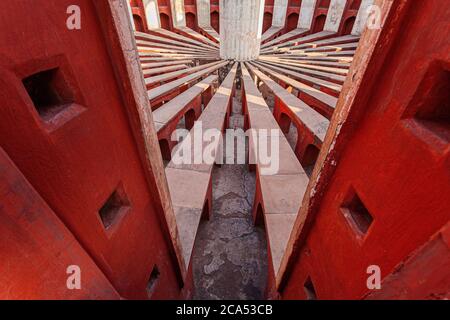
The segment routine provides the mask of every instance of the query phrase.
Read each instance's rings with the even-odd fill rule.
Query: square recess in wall
[[[356,233],[359,238],[361,238],[366,235],[373,221],[373,218],[369,211],[364,204],[354,189],[350,189],[350,191],[348,192],[340,209],[350,226],[352,230]]]
[[[47,67],[28,76],[22,79],[22,83],[31,101],[39,116],[49,130],[53,130],[62,125],[85,110],[85,108],[78,104],[73,84],[70,84],[66,76],[61,68],[57,66]]]
[[[428,69],[403,116],[406,121],[406,127],[416,136],[434,148],[446,150],[450,141],[450,76],[449,65],[442,62],[433,62]]]
[[[131,206],[126,194],[123,188],[123,184],[119,184],[115,191],[110,195],[106,201],[99,210],[99,214],[104,227],[108,231],[112,226],[117,225],[118,221],[127,213]]]
[[[304,285],[304,290],[306,294],[307,300],[317,300],[317,296],[316,293],[311,277],[308,277],[305,282]]]
[[[160,273],[158,267],[155,265],[152,270],[146,289],[148,297],[151,298],[156,289],[157,284],[159,279]]]

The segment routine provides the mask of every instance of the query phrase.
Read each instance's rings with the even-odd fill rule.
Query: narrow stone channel
[[[265,233],[262,227],[255,227],[252,221],[251,212],[255,188],[255,172],[248,172],[248,165],[223,165],[214,169],[213,176],[213,212],[210,220],[201,223],[194,248],[193,257],[193,265],[195,292],[194,299],[263,299],[267,275],[267,253]],[[233,100],[233,112],[230,122],[231,128],[243,128],[243,117],[241,113],[241,107],[240,90],[237,90],[236,96]]]

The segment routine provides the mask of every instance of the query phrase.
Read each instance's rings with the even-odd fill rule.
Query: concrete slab
[[[331,0],[327,15],[327,18],[325,22],[324,31],[329,31],[334,33],[338,32],[340,25],[344,12],[346,6],[347,0]]]
[[[147,91],[149,100],[151,101],[164,95],[176,89],[185,84],[189,83],[198,79],[205,75],[206,75],[228,64],[228,61],[226,61],[209,68],[205,69],[189,75],[185,77],[181,78],[165,84],[152,89]]]
[[[275,77],[281,80],[289,85],[311,97],[316,99],[326,105],[330,108],[334,109],[337,103],[338,99],[332,96],[312,87],[298,81],[294,80],[289,77],[280,74],[275,72],[271,71],[260,62],[254,63],[262,70],[266,72],[268,71]],[[273,69],[276,67],[270,67]]]
[[[172,202],[174,206],[196,209],[203,209],[203,208],[210,179],[210,174],[191,170],[182,170],[171,168],[166,168],[166,175],[169,187],[169,191],[171,196]],[[195,183],[191,182],[195,181]]]
[[[331,122],[313,109],[297,97],[291,94],[265,74],[255,69],[251,70],[266,84],[276,97],[278,97],[292,112],[292,114],[302,121],[307,128],[313,133],[315,137],[322,142],[324,141],[326,132]]]
[[[191,258],[191,256],[195,241],[199,224],[201,219],[202,211],[201,209],[194,208],[190,208],[174,206],[174,211],[175,213],[177,226],[179,234],[180,244],[181,242],[182,253],[185,265],[189,265]]]
[[[270,176],[260,176],[261,191],[262,193],[264,205],[265,215],[278,214],[295,214],[299,211],[305,190],[309,182],[309,179],[305,173],[301,174],[278,175]]]
[[[273,26],[271,27],[263,33],[261,40],[263,42],[269,39],[277,33],[281,31],[284,28],[280,27]]]
[[[272,262],[275,274],[276,276],[280,269],[281,261],[286,250],[289,238],[292,231],[293,227],[297,214],[285,214],[281,215],[270,215],[266,216],[266,227],[267,237],[270,244],[270,250],[272,258]]]
[[[217,75],[212,75],[193,86],[165,104],[153,112],[153,119],[155,123],[161,124],[160,128],[166,125],[180,112],[191,102],[197,97],[209,88],[217,79]]]
[[[306,84],[315,88],[319,87],[323,91],[331,94],[338,97],[342,89],[342,84],[338,84],[330,81],[312,76],[310,72],[306,69],[289,64],[283,64],[283,62],[278,63],[274,61],[270,61],[260,60],[261,64],[288,76],[294,79],[302,82]],[[342,77],[345,81],[345,77],[337,75],[329,74],[322,72],[319,74],[315,71],[316,75],[320,75],[322,78],[326,78],[335,81],[339,81]]]

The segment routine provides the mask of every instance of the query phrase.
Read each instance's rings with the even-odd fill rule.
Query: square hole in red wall
[[[124,216],[126,212],[130,209],[130,203],[125,193],[122,185],[119,185],[116,190],[112,193],[100,209],[99,212],[100,217],[105,229],[108,229],[115,224],[116,224],[119,219]]]
[[[437,141],[434,139],[428,139],[427,135],[431,134],[447,145],[450,141],[450,72],[447,64],[439,61],[431,64],[420,84],[410,104],[406,110],[404,117],[415,122],[414,126],[411,122],[409,126],[417,135],[422,137],[424,141]]]
[[[311,277],[308,277],[305,282],[304,285],[304,290],[306,294],[307,298],[307,300],[317,300],[317,296],[316,293]]]
[[[151,298],[156,289],[157,284],[159,279],[160,273],[158,267],[155,265],[152,270],[146,289],[148,297]]]
[[[41,118],[45,121],[49,121],[66,108],[74,103],[74,97],[59,68],[53,68],[33,74],[22,80],[23,84],[37,111]]]
[[[366,234],[373,221],[373,218],[369,211],[364,204],[356,192],[352,188],[348,193],[341,207],[341,211],[347,221],[355,232],[362,236]]]

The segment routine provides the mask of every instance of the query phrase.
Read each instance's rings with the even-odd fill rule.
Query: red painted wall
[[[218,9],[213,11],[211,8],[211,14],[210,18],[211,20],[211,25],[217,33],[220,33],[220,17]]]
[[[284,34],[297,28],[300,10],[301,0],[289,0],[287,9],[286,14],[286,18],[285,27],[280,34]]]
[[[342,18],[340,27],[338,33],[342,35],[346,35],[351,33],[357,15],[361,4],[361,0],[350,0],[352,1],[347,1],[346,7]]]
[[[341,129],[345,137],[345,144],[336,156],[334,174],[330,177],[323,196],[317,206],[318,211],[311,226],[306,227],[299,238],[305,239],[289,273],[281,295],[285,299],[306,299],[305,283],[309,276],[319,299],[359,299],[369,293],[366,285],[368,265],[378,265],[381,269],[382,277],[387,279],[414,252],[424,245],[449,222],[450,214],[450,128],[449,124],[450,78],[450,49],[449,33],[450,7],[442,7],[442,1],[432,0],[409,3],[398,13],[394,12],[384,28],[379,48],[370,61],[368,68],[372,72],[363,79],[359,94],[359,103],[352,106],[355,117],[349,125]],[[433,294],[439,295],[439,288],[450,288],[450,279],[444,275],[432,272],[424,273],[423,264],[413,264],[404,277],[406,288],[415,288],[416,292],[404,292],[405,296],[433,298]],[[347,213],[354,212],[372,219],[367,231],[360,228]],[[437,279],[445,282],[436,287],[437,292],[421,286],[424,282],[435,283]],[[447,246],[441,259],[448,261],[448,239],[442,242]],[[384,289],[388,291],[395,282],[386,280]],[[399,2],[393,6],[399,10],[404,7]]]
[[[186,0],[184,1],[185,5],[186,23],[188,27],[198,32],[199,31],[197,18],[197,14],[196,1],[194,0]]]
[[[267,31],[272,25],[272,21],[273,17],[271,12],[267,11],[264,13],[263,20],[263,27],[262,31],[263,33]]]
[[[111,284],[83,249],[74,237],[24,177],[4,151],[0,147],[0,196],[1,200],[0,211],[0,299],[62,299],[118,299],[119,296]],[[68,275],[67,268],[74,265],[80,268],[80,290],[70,290],[67,286]],[[70,276],[74,272],[69,269]]]
[[[409,300],[424,299],[450,299],[449,282],[450,284],[450,257],[449,253],[450,241],[450,223],[446,223],[448,224],[436,234],[423,246],[417,250],[403,263],[397,266],[394,272],[384,279],[383,284],[380,290],[371,291],[364,299],[378,300],[395,299]]]
[[[214,30],[216,30],[217,33],[220,33],[220,20],[219,9],[220,11],[219,1],[217,0],[211,0],[210,3],[210,15],[211,25]]]
[[[147,21],[145,17],[145,11],[142,0],[129,0],[132,10],[134,23],[137,31],[144,32],[148,31]]]
[[[173,29],[173,22],[170,3],[170,0],[158,0],[158,7],[160,15],[161,25],[162,28],[165,29],[172,31]]]
[[[315,10],[312,24],[311,33],[316,33],[322,31],[324,27],[330,4],[330,0],[318,0],[316,4],[316,8]]]
[[[263,27],[262,31],[263,33],[269,29],[272,25],[273,14],[274,6],[274,0],[266,0],[265,2],[263,20]]]
[[[103,5],[94,5],[94,0],[62,0],[56,1],[34,0],[32,12],[28,1],[1,2],[0,7],[0,98],[6,102],[0,110],[0,145],[43,200],[57,216],[77,240],[121,296],[125,298],[148,298],[147,285],[156,265],[159,272],[155,292],[150,298],[177,298],[180,289],[170,247],[155,206],[157,192],[149,187],[130,125],[108,46],[108,41],[99,22],[111,13],[100,11]],[[66,8],[73,4],[79,5],[82,13],[81,31],[66,29]],[[106,227],[100,216],[100,212],[107,212],[117,217],[110,227]],[[122,209],[115,215],[117,206]],[[91,272],[95,277],[95,267]]]

